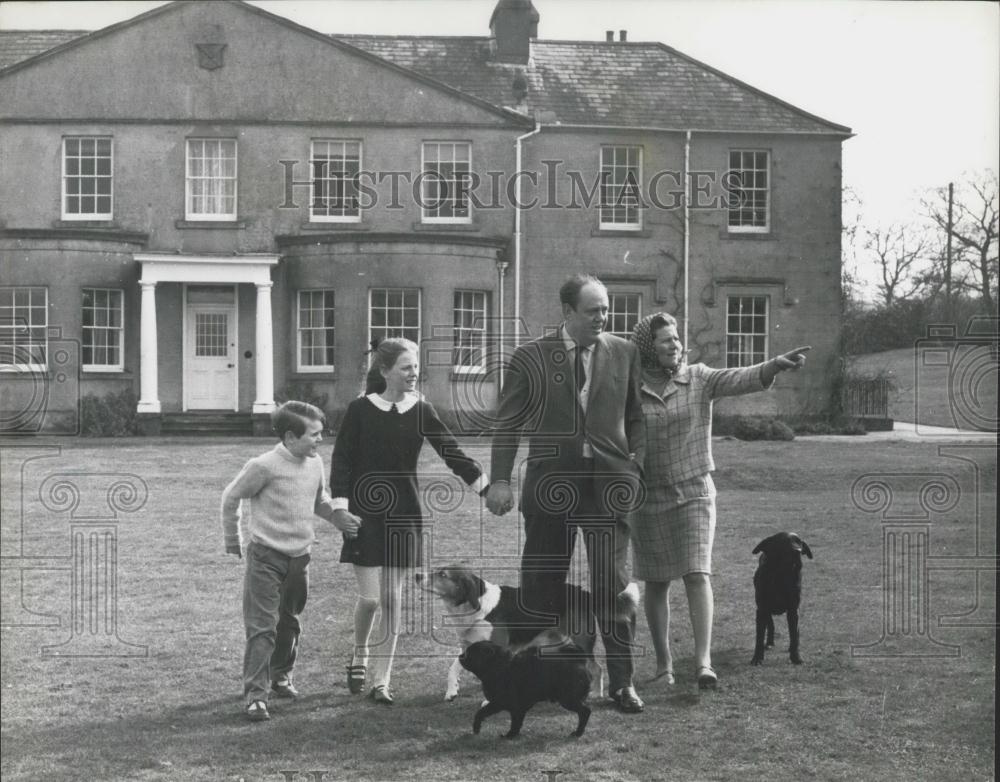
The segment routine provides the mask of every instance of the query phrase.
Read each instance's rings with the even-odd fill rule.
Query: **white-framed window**
[[[62,161],[62,220],[111,220],[113,216],[113,146],[111,137],[72,136],[63,138]]]
[[[488,299],[488,292],[471,290],[455,290],[453,308],[453,368],[456,373],[465,373],[484,372],[486,367]]]
[[[415,288],[374,288],[369,291],[369,345],[374,338],[401,337],[420,343],[420,290]]]
[[[628,340],[634,327],[642,316],[642,294],[637,292],[620,292],[608,291],[609,304],[608,319],[606,327],[606,331]]]
[[[193,221],[235,221],[237,217],[237,143],[235,139],[217,138],[191,138],[187,140],[185,219]]]
[[[641,230],[641,220],[642,148],[637,146],[602,146],[600,156],[600,229]]]
[[[326,372],[333,371],[335,364],[334,340],[335,326],[334,290],[330,289],[299,290],[297,302],[297,342],[298,372]]]
[[[733,232],[752,232],[763,233],[769,230],[770,197],[769,152],[759,150],[742,150],[735,149],[729,151],[729,169],[728,186],[730,203],[728,213],[728,231]]]
[[[84,288],[82,292],[82,371],[98,371],[119,372],[123,370],[123,291],[118,289]]]
[[[311,154],[312,196],[310,206],[310,220],[318,222],[357,222],[361,220],[358,190],[358,176],[361,169],[362,145],[360,141],[330,139],[317,139],[312,141]]]
[[[48,314],[47,287],[0,287],[0,368],[42,370],[47,369],[48,353]]]
[[[765,361],[768,355],[768,297],[763,295],[727,297],[727,331],[726,366],[731,368],[749,366]]]
[[[471,223],[471,213],[469,193],[469,180],[471,169],[471,142],[434,141],[422,143],[422,221],[428,223]]]

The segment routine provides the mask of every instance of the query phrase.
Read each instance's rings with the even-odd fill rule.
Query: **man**
[[[634,617],[623,617],[619,596],[628,585],[626,558],[630,535],[623,518],[638,500],[645,432],[639,396],[640,360],[633,344],[604,332],[609,306],[607,289],[596,277],[580,274],[572,276],[559,290],[564,321],[557,334],[528,342],[514,352],[501,394],[492,449],[491,480],[486,506],[496,515],[504,515],[514,506],[510,480],[520,439],[529,439],[529,454],[519,504],[526,524],[521,566],[521,590],[527,611],[551,618],[565,608],[565,583],[578,529],[584,536],[590,571],[590,584],[606,652],[611,696],[619,710],[628,713],[642,712],[643,704],[632,685]]]

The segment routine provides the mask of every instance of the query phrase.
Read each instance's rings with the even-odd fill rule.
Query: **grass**
[[[947,351],[932,346],[887,351],[851,357],[848,370],[849,375],[863,377],[885,376],[893,382],[889,400],[889,417],[899,421],[969,430],[997,430],[998,369],[996,356],[984,345],[963,345]]]
[[[239,675],[242,650],[241,564],[223,554],[218,509],[220,490],[248,457],[270,446],[263,440],[18,441],[18,445],[54,444],[53,458],[26,462],[24,449],[2,448],[4,556],[25,553],[34,568],[65,564],[68,551],[67,516],[39,506],[38,484],[51,472],[130,473],[145,479],[149,494],[145,507],[118,523],[119,635],[127,641],[148,646],[148,657],[45,658],[39,650],[69,637],[69,580],[65,571],[24,570],[23,604],[32,611],[59,615],[61,627],[6,627],[2,635],[2,775],[5,780],[493,780],[545,780],[547,771],[561,770],[558,780],[890,779],[991,779],[994,767],[995,593],[989,574],[978,583],[989,626],[938,627],[938,617],[969,612],[976,599],[976,579],[969,571],[935,570],[930,575],[930,630],[938,641],[961,646],[960,658],[853,658],[850,646],[879,640],[882,624],[882,519],[853,505],[850,486],[863,473],[896,473],[894,510],[913,509],[922,473],[946,473],[958,483],[962,494],[953,510],[931,517],[930,554],[975,555],[975,524],[980,515],[980,553],[995,553],[996,455],[981,448],[978,491],[973,466],[942,454],[934,444],[798,441],[788,443],[716,441],[719,518],[715,555],[716,612],[714,658],[722,683],[715,693],[699,693],[695,685],[689,620],[681,588],[673,594],[676,686],[644,685],[655,667],[650,655],[638,659],[638,688],[647,705],[643,715],[623,716],[598,702],[584,739],[567,738],[576,718],[552,704],[533,709],[517,742],[502,740],[507,715],[490,718],[479,737],[471,735],[471,720],[481,698],[475,680],[467,675],[456,703],[441,701],[453,638],[435,605],[415,594],[394,675],[397,705],[387,710],[347,694],[343,670],[352,642],[353,577],[337,560],[339,539],[321,525],[296,681],[305,696],[295,703],[274,702],[272,721],[252,726],[243,720]],[[752,548],[760,539],[783,528],[800,532],[816,556],[805,564],[802,621],[803,667],[787,662],[785,624],[779,617],[777,645],[760,668],[749,666],[753,643]],[[434,561],[464,560],[484,567],[492,579],[515,583],[519,529],[515,517],[481,517],[478,502],[467,496],[434,527]],[[4,622],[9,623],[17,584],[5,559]],[[422,474],[441,474],[440,461],[424,454]],[[485,460],[486,450],[473,443],[470,452]],[[642,620],[638,642],[647,643]]]

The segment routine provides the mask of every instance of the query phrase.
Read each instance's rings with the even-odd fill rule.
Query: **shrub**
[[[80,402],[80,430],[82,435],[89,436],[118,437],[132,436],[136,434],[136,420],[137,398],[131,387],[118,392],[110,392],[101,397],[93,394],[84,395]]]
[[[311,381],[301,382],[292,381],[283,388],[275,391],[275,402],[280,405],[287,401],[294,400],[305,402],[320,408],[329,417],[329,393],[318,390]]]
[[[793,419],[790,423],[795,434],[808,435],[866,435],[867,431],[862,420],[839,415],[827,417]]]
[[[782,421],[772,417],[742,416],[721,416],[713,419],[713,435],[720,436],[731,436],[743,440],[758,440],[789,441],[794,439],[795,435],[791,428]]]

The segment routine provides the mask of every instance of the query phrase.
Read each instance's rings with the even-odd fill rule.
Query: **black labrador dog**
[[[799,651],[798,609],[800,604],[802,553],[812,560],[812,553],[808,545],[795,533],[781,532],[764,539],[754,548],[752,553],[761,554],[758,566],[753,578],[756,602],[756,640],[754,654],[750,664],[758,665],[763,662],[765,648],[772,648],[774,644],[774,628],[773,615],[786,613],[789,636],[789,654],[791,662],[797,665],[802,663]]]
[[[506,710],[511,714],[510,728],[505,738],[514,738],[519,734],[527,711],[535,704],[544,701],[553,701],[578,715],[578,724],[572,736],[582,736],[592,711],[585,703],[591,688],[592,676],[587,666],[588,656],[584,650],[564,637],[547,643],[540,641],[516,653],[492,641],[479,641],[470,645],[459,657],[461,665],[480,679],[486,700],[474,716],[473,732],[479,734],[484,718]]]

